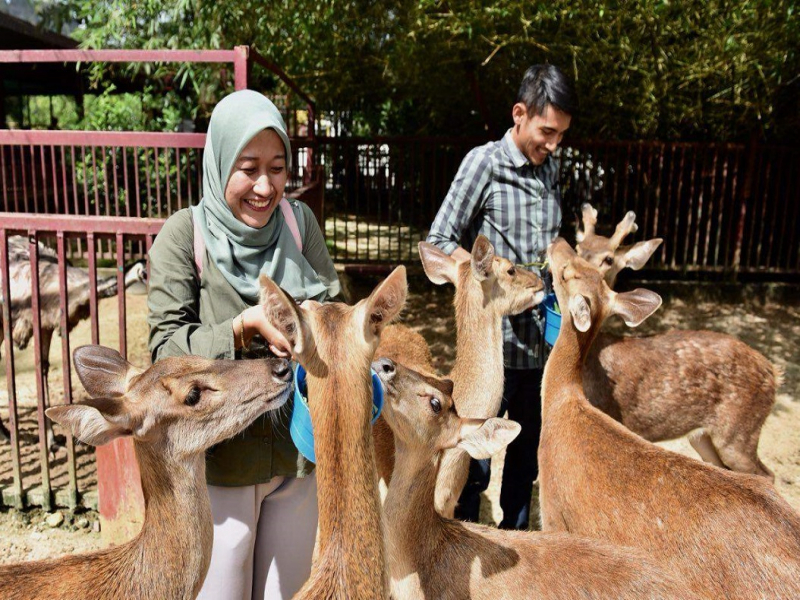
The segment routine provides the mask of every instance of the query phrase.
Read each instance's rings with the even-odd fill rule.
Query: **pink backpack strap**
[[[202,278],[203,265],[203,259],[205,252],[205,241],[197,221],[193,215],[194,238],[193,244],[194,260],[197,270],[198,281]]]
[[[302,241],[297,220],[294,214],[291,206],[288,200],[284,196],[279,203],[280,208],[283,214],[284,219],[294,238],[296,244],[301,253],[303,248]]]
[[[291,206],[288,200],[284,196],[278,204],[283,214],[285,222],[289,228],[297,246],[301,253],[303,248],[301,235],[299,229],[298,223]],[[203,259],[205,252],[205,241],[202,233],[196,220],[193,217],[194,239],[193,244],[194,260],[197,270],[198,279],[201,279],[203,268]]]

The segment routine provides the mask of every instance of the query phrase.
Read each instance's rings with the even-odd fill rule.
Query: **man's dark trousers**
[[[522,427],[520,435],[507,447],[503,472],[500,501],[504,516],[499,528],[527,530],[533,483],[538,475],[538,465],[537,454],[541,429],[541,386],[543,370],[537,369],[506,369],[504,390],[499,416],[508,411],[508,418],[518,422]],[[480,494],[488,488],[490,477],[490,459],[480,460],[471,460],[468,479],[455,512],[456,518],[475,522],[479,521]]]

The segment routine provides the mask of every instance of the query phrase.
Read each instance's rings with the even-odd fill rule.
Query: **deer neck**
[[[432,458],[426,453],[412,451],[409,446],[395,437],[395,466],[384,505],[384,515],[388,553],[393,574],[403,575],[410,570],[414,570],[414,561],[417,557],[423,561],[427,555],[426,550],[437,545],[442,528],[443,518],[436,512],[434,502],[436,481],[441,452],[437,452]]]
[[[197,593],[209,566],[213,536],[213,521],[205,478],[205,460],[201,453],[183,460],[164,460],[164,450],[156,445],[135,443],[135,448],[140,467],[145,505],[145,520],[140,534],[132,542],[133,552],[126,553],[136,564],[134,572],[141,573],[141,565],[151,565],[155,568],[151,574],[161,588],[174,590],[176,598],[185,596],[178,592],[185,590],[187,598]],[[138,585],[145,590],[147,584],[140,579]]]
[[[466,282],[462,280],[455,297],[455,307],[457,334],[456,359],[450,375],[455,384],[453,395],[459,414],[464,417],[485,418],[496,416],[501,401],[504,381],[503,354],[502,316],[495,311],[491,303],[486,303],[486,294],[481,285],[473,282]]]
[[[562,319],[561,328],[555,345],[548,359],[544,370],[542,391],[543,415],[544,419],[555,410],[564,402],[579,398],[586,401],[583,389],[583,366],[599,327],[593,327],[586,333],[579,332],[574,326],[567,313]]]
[[[346,374],[331,371],[326,378],[308,377],[308,394],[313,400],[310,404],[314,433],[319,512],[319,563],[341,571],[336,575],[362,590],[371,588],[370,594],[381,595],[388,585],[385,574],[385,558],[374,452],[371,433],[372,393],[369,370]],[[374,579],[368,582],[362,580],[368,572]]]

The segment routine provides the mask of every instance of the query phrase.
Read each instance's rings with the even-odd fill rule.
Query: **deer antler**
[[[611,243],[614,249],[617,248],[628,234],[636,232],[639,229],[635,222],[635,214],[633,211],[629,211],[617,226],[614,234],[611,238]]]
[[[595,227],[597,220],[597,210],[592,207],[590,203],[585,203],[581,206],[583,226],[583,231],[581,231],[579,227],[576,232],[576,239],[578,243],[583,242],[586,237],[594,235]]]

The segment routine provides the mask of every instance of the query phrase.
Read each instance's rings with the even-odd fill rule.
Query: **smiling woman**
[[[148,303],[149,347],[154,362],[168,356],[197,355],[209,358],[257,358],[270,353],[288,357],[291,350],[285,338],[267,321],[263,307],[258,306],[258,276],[266,274],[297,301],[329,299],[340,292],[339,282],[316,219],[306,205],[284,199],[284,190],[291,165],[291,148],[280,113],[269,100],[257,92],[246,90],[229,95],[218,104],[211,116],[203,161],[203,198],[197,206],[174,213],[166,222],[150,251],[151,271]],[[291,442],[286,419],[260,418],[241,435],[217,445],[206,454],[207,480],[214,521],[214,541],[208,575],[198,598],[227,598],[235,600],[291,597],[308,578],[317,526],[316,482],[313,464],[304,459]],[[187,398],[202,408],[203,396]]]
[[[288,176],[287,165],[287,152],[284,143],[274,130],[267,129],[258,133],[247,145],[239,156],[231,173],[225,192],[225,200],[236,218],[252,228],[260,229],[266,225],[283,195]]]

